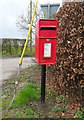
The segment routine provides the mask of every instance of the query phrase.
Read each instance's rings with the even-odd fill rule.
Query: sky
[[[23,13],[25,13],[30,0],[0,0],[0,38],[25,38],[27,33],[24,33],[19,30],[16,25],[16,20],[17,22],[18,16],[19,16]],[[57,0],[38,0],[39,1],[39,5],[41,4],[52,3],[50,4],[57,3],[61,3],[62,0],[58,0],[60,2],[57,2]],[[36,0],[32,0],[33,2]]]

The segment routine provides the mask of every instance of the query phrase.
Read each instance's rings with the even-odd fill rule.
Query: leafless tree
[[[26,13],[24,13],[19,16],[18,17],[16,24],[17,26],[21,31],[21,32],[25,32],[29,30],[30,23],[31,19],[31,13],[32,15],[31,11],[33,12],[35,4],[36,3],[32,2],[32,0],[29,1],[33,3],[32,4],[30,3],[27,8],[25,12]],[[31,53],[32,51],[32,37],[33,35],[34,37],[36,24],[38,20],[38,19],[43,18],[44,18],[43,12],[41,10],[40,6],[37,7],[35,18],[34,21],[32,28],[32,34],[31,32],[32,35],[31,35],[29,40],[30,48]],[[32,6],[31,7],[31,5],[32,5]],[[33,10],[31,10],[31,9],[32,9]]]

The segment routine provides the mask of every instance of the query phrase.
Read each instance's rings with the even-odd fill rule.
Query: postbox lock
[[[50,41],[49,37],[48,39],[47,37],[46,41]]]

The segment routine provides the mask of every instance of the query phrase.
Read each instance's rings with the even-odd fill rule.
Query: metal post
[[[46,81],[46,65],[42,65],[41,70],[41,103],[45,103],[45,93]]]
[[[50,4],[48,4],[48,18],[50,18],[50,8],[51,10]]]
[[[30,40],[30,51],[32,54],[32,30],[31,28]],[[32,18],[32,0],[30,0],[30,22]]]

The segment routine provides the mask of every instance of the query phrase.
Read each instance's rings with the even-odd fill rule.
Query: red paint
[[[57,29],[57,25],[58,23],[56,19],[40,19],[37,24],[36,31],[35,46],[35,59],[37,63],[42,65],[55,64],[56,62],[56,45]],[[45,49],[44,51],[44,47],[45,45]],[[46,51],[47,49],[47,53]]]

